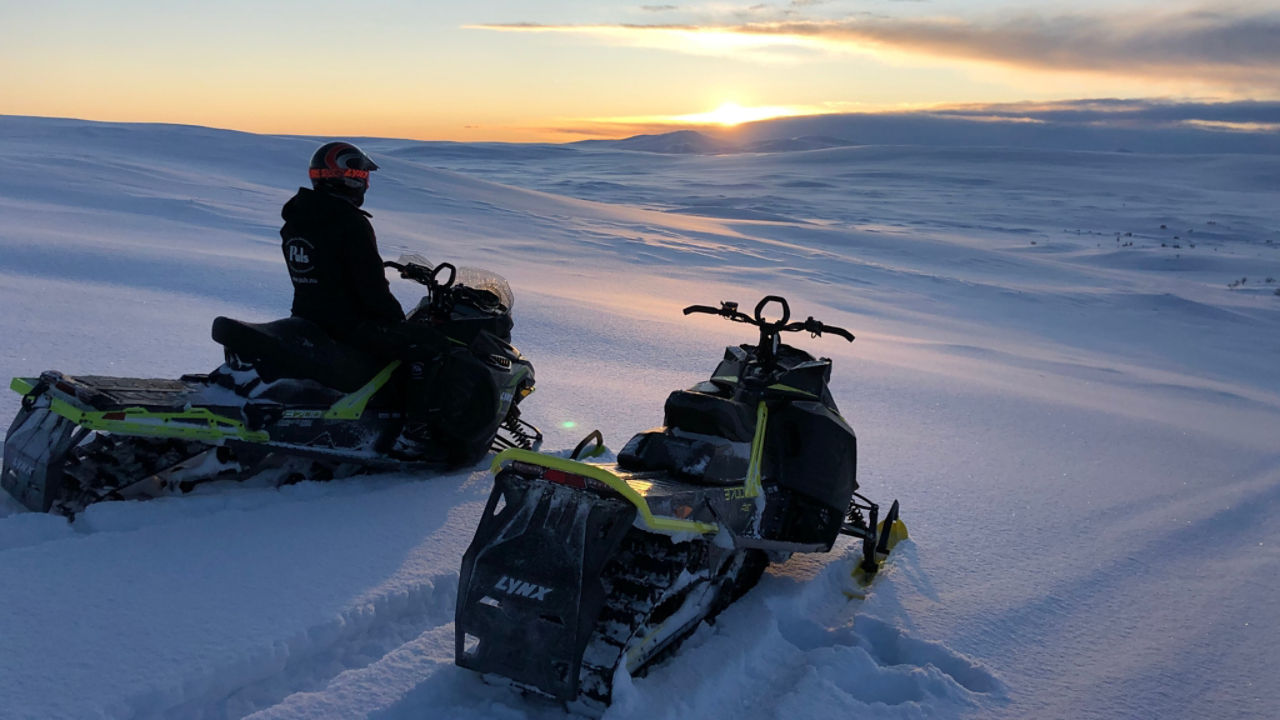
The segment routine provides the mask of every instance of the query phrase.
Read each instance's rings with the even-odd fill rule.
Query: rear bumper
[[[5,440],[3,466],[0,470],[0,486],[29,510],[47,513],[60,493],[64,467],[69,451],[88,433],[73,422],[53,412],[46,397],[24,405],[11,425]]]
[[[635,519],[637,508],[621,498],[609,498],[526,477],[509,470],[499,473],[476,534],[463,559],[455,619],[455,657],[458,665],[482,673],[498,675],[566,702],[578,696],[581,660],[605,600],[605,590],[599,576]]]

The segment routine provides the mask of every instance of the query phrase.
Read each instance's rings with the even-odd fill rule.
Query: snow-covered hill
[[[758,155],[677,156],[586,146],[468,145],[362,140],[381,165],[368,200],[386,257],[406,251],[501,271],[517,291],[515,342],[536,364],[540,389],[524,406],[553,449],[567,449],[594,426],[615,446],[659,421],[665,393],[705,377],[726,345],[746,338],[725,322],[681,317],[682,305],[786,294],[795,311],[853,329],[854,345],[801,337],[799,345],[834,359],[833,393],[860,438],[860,482],[872,498],[900,498],[912,536],[866,603],[850,604],[841,591],[853,562],[853,544],[774,567],[758,588],[650,674],[619,690],[609,718],[938,717],[1273,717],[1280,709],[1272,668],[1280,658],[1280,218],[1280,156],[1129,154],[957,147],[861,146]],[[0,718],[562,717],[560,713],[454,667],[452,613],[459,562],[488,491],[489,475],[479,467],[437,479],[391,475],[276,488],[215,488],[189,497],[95,506],[75,522],[0,508]],[[162,377],[214,368],[222,356],[207,334],[216,314],[262,321],[285,314],[291,293],[278,246],[278,208],[300,182],[315,140],[179,127],[0,117],[0,377],[45,370]],[[3,394],[0,416],[16,413],[18,396]]]

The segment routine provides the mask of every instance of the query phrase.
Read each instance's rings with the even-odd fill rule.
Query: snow
[[[651,153],[603,145],[465,145],[362,139],[381,166],[368,199],[385,258],[408,252],[501,272],[517,294],[515,343],[536,365],[539,389],[522,407],[561,453],[598,426],[613,448],[659,422],[666,392],[706,379],[727,344],[753,339],[737,325],[678,312],[683,305],[786,295],[794,313],[851,329],[859,340],[794,338],[798,346],[834,359],[832,392],[860,440],[859,483],[872,499],[900,499],[911,534],[865,601],[846,599],[857,543],[774,566],[757,588],[645,677],[620,678],[609,718],[737,717],[1273,717],[1280,713],[1280,461],[1280,217],[1280,155],[1083,152],[1044,148],[861,146],[713,156]],[[72,524],[0,502],[0,716],[7,718],[555,718],[563,712],[453,666],[452,614],[459,565],[491,482],[483,465],[440,478],[385,475],[280,488],[212,486],[188,497],[94,506]],[[0,117],[0,377],[51,370],[158,378],[211,370],[222,360],[208,327],[217,314],[260,322],[285,314],[291,293],[278,247],[278,209],[298,184],[315,140],[182,127]],[[17,413],[17,394],[2,394],[0,417]],[[393,279],[393,289],[411,305],[415,286]]]

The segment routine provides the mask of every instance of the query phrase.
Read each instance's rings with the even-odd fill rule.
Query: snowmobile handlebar
[[[754,324],[753,318],[737,310],[738,304],[734,302],[723,301],[720,308],[702,305],[695,305],[689,306],[683,309],[683,314],[703,313],[722,316],[733,321]]]
[[[738,303],[729,301],[722,301],[719,308],[703,305],[693,305],[683,308],[684,315],[696,313],[717,315],[733,321],[751,324],[767,332],[794,332],[805,331],[816,337],[825,333],[841,337],[852,343],[856,337],[846,329],[822,323],[811,316],[801,322],[787,322],[790,318],[790,310],[787,301],[779,296],[766,296],[754,307],[754,317],[740,311]],[[773,303],[781,304],[782,315],[780,319],[775,321],[767,320],[763,314],[767,306]]]
[[[457,274],[456,267],[449,263],[441,263],[432,268],[411,263],[403,264],[392,261],[384,261],[382,266],[394,269],[404,278],[431,287],[447,288],[452,286]],[[439,276],[447,270],[448,274],[446,279],[442,281]]]
[[[817,320],[810,316],[806,321],[791,323],[780,329],[787,331],[805,331],[816,337],[823,335],[824,333],[838,336],[843,338],[850,342],[854,341],[855,337],[852,333],[845,329],[835,326],[827,325]]]
[[[766,296],[756,306],[754,310],[754,317],[740,311],[738,302],[722,301],[719,308],[702,305],[693,305],[682,309],[685,315],[696,313],[712,314],[721,316],[733,321],[751,324],[761,328],[770,328],[781,329],[786,323],[790,316],[789,306],[784,298],[777,296]],[[782,318],[777,321],[766,320],[763,315],[764,308],[772,302],[780,303],[782,307]]]

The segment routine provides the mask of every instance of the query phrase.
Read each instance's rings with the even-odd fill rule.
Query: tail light
[[[553,469],[546,469],[542,475],[545,480],[570,487],[576,489],[585,489],[587,486],[587,478],[582,476]]]

